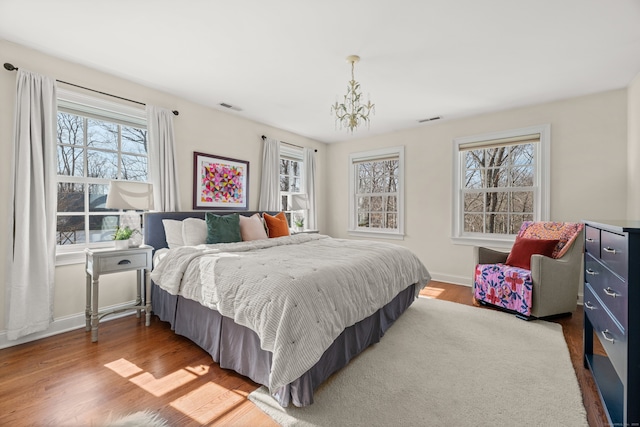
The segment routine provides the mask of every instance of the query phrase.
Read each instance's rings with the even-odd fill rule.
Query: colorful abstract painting
[[[248,208],[248,184],[249,162],[224,157],[195,152],[194,157],[194,209],[229,209],[242,210]]]

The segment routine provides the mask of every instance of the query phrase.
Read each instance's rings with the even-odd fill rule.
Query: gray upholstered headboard
[[[207,211],[181,211],[179,212],[150,212],[144,213],[144,229],[143,234],[145,244],[149,245],[157,249],[168,247],[162,219],[183,220],[187,218],[196,218],[205,219],[205,215]],[[225,215],[233,213],[238,213],[245,216],[250,216],[256,213],[262,214],[262,211],[208,211],[220,215]],[[266,212],[274,216],[278,212]]]

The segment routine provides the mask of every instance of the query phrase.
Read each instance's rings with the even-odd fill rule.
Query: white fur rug
[[[314,404],[304,408],[281,408],[262,386],[248,397],[266,413],[283,426],[579,426],[588,425],[579,387],[560,325],[542,321],[523,321],[510,314],[438,300],[420,298],[397,320],[380,342],[364,352],[317,390]]]
[[[169,424],[156,413],[151,411],[142,411],[123,416],[112,421],[109,421],[103,426],[108,427],[169,427]]]

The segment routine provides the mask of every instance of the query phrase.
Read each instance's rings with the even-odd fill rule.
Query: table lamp
[[[153,187],[151,183],[143,182],[120,180],[111,180],[106,203],[106,208],[111,209],[120,209],[126,211],[121,214],[120,221],[120,227],[128,227],[133,230],[137,230],[130,239],[129,244],[130,247],[138,247],[142,242],[141,215],[137,211],[147,211],[153,209],[154,204],[153,195]]]

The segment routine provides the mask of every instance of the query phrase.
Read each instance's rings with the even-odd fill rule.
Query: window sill
[[[348,230],[348,235],[352,236],[374,238],[379,238],[399,240],[404,240],[404,235],[396,232],[373,231],[355,230]]]
[[[500,249],[511,249],[515,240],[515,236],[485,237],[487,236],[462,236],[451,238],[453,244],[460,245],[486,247]]]

